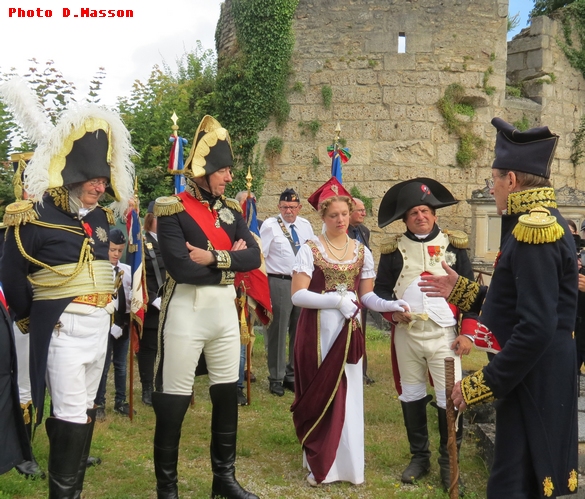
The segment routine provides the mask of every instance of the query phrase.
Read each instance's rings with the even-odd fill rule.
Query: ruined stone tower
[[[559,26],[549,18],[538,18],[510,43],[506,43],[508,0],[299,0],[294,22],[295,46],[289,98],[291,109],[289,119],[280,129],[272,122],[260,135],[260,150],[272,136],[284,139],[283,153],[269,164],[264,191],[258,206],[261,218],[275,213],[279,193],[287,187],[294,187],[304,199],[330,176],[330,161],[326,149],[333,141],[337,121],[353,157],[343,167],[343,184],[349,189],[353,186],[373,200],[373,215],[367,218],[375,254],[385,235],[405,230],[398,222],[382,230],[377,228],[377,208],[384,193],[396,182],[419,176],[435,178],[449,187],[461,203],[439,211],[440,226],[469,232],[472,254],[481,261],[491,261],[497,249],[495,206],[486,193],[484,179],[490,176],[495,132],[489,121],[496,115],[510,122],[525,119],[533,126],[547,125],[561,137],[552,171],[554,185],[564,199],[566,217],[585,219],[585,209],[581,209],[585,175],[570,162],[571,145],[580,122],[584,99],[581,90],[585,81],[569,64],[556,43]],[[448,86],[456,82],[465,89],[464,101],[476,107],[474,117],[459,116],[470,123],[470,130],[485,141],[478,157],[466,169],[455,164],[460,140],[446,131],[445,122],[436,105]],[[221,31],[218,38],[219,53],[227,54],[236,45],[229,13],[230,0],[222,5]],[[506,81],[513,83],[524,81],[528,98],[506,98]],[[324,101],[324,88],[330,88],[331,102],[328,107]],[[305,204],[303,216],[310,215],[311,208]],[[308,216],[318,226],[317,217]]]

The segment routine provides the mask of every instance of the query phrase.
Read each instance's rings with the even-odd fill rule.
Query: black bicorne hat
[[[492,124],[497,130],[495,149],[496,157],[491,168],[529,173],[548,179],[550,175],[551,165],[559,136],[552,133],[547,126],[534,128],[521,132],[512,125],[497,117],[492,119]]]
[[[183,170],[178,170],[171,172],[175,174],[183,174],[189,177],[201,177],[212,174],[220,169],[233,166],[233,158],[231,146],[231,140],[228,131],[213,117],[206,115],[200,123],[194,137],[194,143],[186,162]]]
[[[415,178],[415,179],[404,181],[397,184],[387,191],[382,200],[379,208],[378,217],[378,226],[382,228],[391,223],[402,218],[407,211],[416,206],[422,205],[426,205],[435,209],[452,205],[458,203],[449,190],[437,181],[429,178]]]
[[[63,185],[70,185],[101,177],[107,178],[109,183],[111,176],[110,166],[107,159],[109,156],[109,144],[108,133],[101,128],[92,132],[87,132],[81,137],[73,142],[72,148],[65,158],[65,166],[62,171]],[[109,186],[107,192],[112,195],[115,195]]]

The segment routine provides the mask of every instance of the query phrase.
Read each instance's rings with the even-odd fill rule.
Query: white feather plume
[[[37,96],[30,88],[26,80],[21,77],[15,77],[0,86],[0,97],[14,116],[15,120],[19,123],[30,140],[35,144],[39,144],[46,135],[50,132],[53,127],[40,102]]]
[[[82,126],[88,118],[98,118],[108,122],[111,128],[112,151],[110,169],[111,167],[111,183],[116,186],[117,196],[116,202],[110,205],[117,217],[123,218],[129,202],[133,195],[134,167],[130,157],[137,154],[131,144],[130,134],[117,113],[94,105],[81,106],[74,104],[70,104],[69,108],[60,116],[57,124],[51,132],[38,146],[25,172],[25,186],[30,199],[40,202],[46,190],[56,186],[50,185],[49,168],[52,158],[59,153],[64,142],[70,135],[72,131]]]

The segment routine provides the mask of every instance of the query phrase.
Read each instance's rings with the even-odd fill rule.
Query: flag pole
[[[129,332],[130,338],[130,346],[128,354],[129,374],[129,418],[131,422],[133,422],[134,408],[133,410],[134,400],[134,360],[135,346],[136,326],[135,321],[133,321],[131,316],[130,321],[130,328]],[[135,175],[134,182],[134,194],[135,206],[138,206],[138,181]],[[127,216],[132,215],[129,211]]]
[[[248,315],[248,319],[247,323],[248,329],[248,342],[246,346],[246,372],[247,374],[246,379],[247,395],[248,405],[252,404],[251,403],[251,350],[252,344],[253,326],[250,313],[248,308],[246,305],[246,312]],[[252,183],[253,178],[251,172],[250,165],[248,165],[248,171],[246,177],[247,194],[248,198],[252,197],[251,191]]]

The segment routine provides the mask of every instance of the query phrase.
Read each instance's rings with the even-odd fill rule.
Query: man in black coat
[[[32,397],[39,425],[42,418],[45,399],[45,381],[51,397],[51,415],[45,420],[49,444],[49,495],[50,499],[77,497],[81,494],[95,420],[94,400],[103,368],[110,325],[111,299],[114,281],[108,257],[108,232],[114,220],[112,211],[99,205],[99,201],[106,190],[114,196],[116,212],[123,211],[132,192],[132,165],[129,159],[131,149],[128,132],[117,115],[94,106],[69,110],[40,143],[25,173],[25,187],[30,200],[14,202],[6,208],[4,223],[8,226],[0,274],[8,303],[19,328],[30,335],[30,366]]]
[[[573,336],[578,288],[577,266],[574,241],[565,221],[558,211],[554,190],[549,179],[558,137],[545,126],[521,132],[497,117],[491,122],[497,129],[495,153],[492,174],[486,181],[502,219],[501,242],[489,290],[447,268],[447,275],[423,277],[422,290],[433,296],[442,296],[466,310],[481,310],[480,321],[495,337],[502,348],[485,367],[456,384],[451,397],[455,406],[462,410],[471,405],[496,399],[496,437],[493,463],[487,489],[488,499],[545,498],[577,492],[578,440],[577,407],[577,373],[575,343]]]
[[[240,354],[240,332],[235,302],[236,294],[234,283],[235,272],[252,270],[261,266],[260,249],[242,217],[240,205],[235,201],[226,199],[224,193],[226,185],[232,181],[231,170],[233,163],[229,133],[213,118],[207,115],[199,125],[190,154],[181,173],[186,176],[187,189],[179,195],[157,199],[155,208],[158,224],[158,240],[167,275],[161,309],[161,353],[162,391],[151,394],[156,418],[154,445],[154,459],[158,499],[178,499],[177,461],[182,422],[191,400],[195,372],[203,351],[209,375],[212,411],[210,452],[213,475],[212,496],[230,499],[257,499],[255,495],[244,490],[235,479],[235,461],[238,411],[237,388]]]
[[[25,461],[32,461],[33,457],[20,406],[17,378],[16,354],[12,328],[12,321],[5,307],[4,294],[0,288],[0,450],[0,474],[5,473]]]

